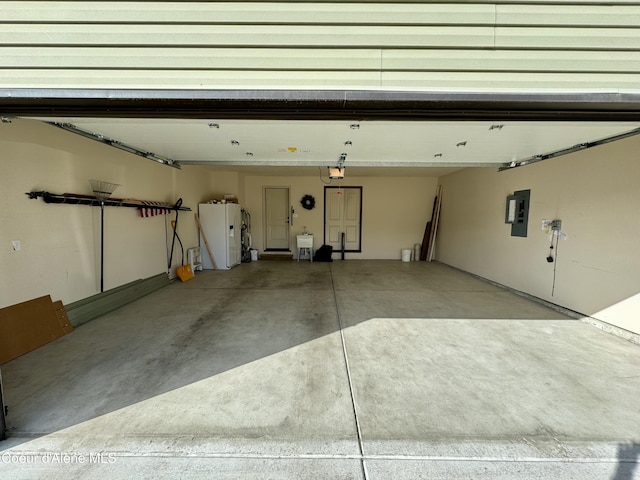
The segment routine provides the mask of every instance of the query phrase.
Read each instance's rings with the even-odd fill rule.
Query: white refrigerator
[[[218,269],[228,269],[241,263],[241,209],[240,205],[232,203],[224,204],[199,204],[199,216],[200,222]],[[200,238],[200,245],[202,257],[202,264],[204,269],[213,269],[213,263],[208,253],[201,231]]]

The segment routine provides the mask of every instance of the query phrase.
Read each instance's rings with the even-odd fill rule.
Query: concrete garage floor
[[[0,477],[15,479],[244,479],[581,479],[637,480],[640,449],[640,347],[439,263],[387,261],[338,261],[330,264],[258,261],[224,271],[198,273],[194,280],[172,285],[83,326],[59,340],[2,367],[11,438],[0,444]]]

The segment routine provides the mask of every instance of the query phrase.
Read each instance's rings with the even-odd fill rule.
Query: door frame
[[[362,224],[363,194],[363,186],[325,186],[323,194],[324,194],[324,201],[323,224],[323,244],[327,244],[326,237],[326,224],[327,202],[327,193],[329,189],[346,189],[346,188],[359,190],[360,201],[359,210],[359,231],[358,233],[359,237],[358,241],[359,249],[355,250],[350,250],[344,249],[345,253],[362,253]]]
[[[263,185],[263,192],[262,196],[263,202],[262,216],[263,220],[263,251],[267,252],[290,252],[291,250],[291,187],[282,185]],[[288,219],[288,244],[286,249],[281,249],[267,248],[268,229],[267,208],[267,189],[286,189],[288,194],[288,203],[287,207]]]

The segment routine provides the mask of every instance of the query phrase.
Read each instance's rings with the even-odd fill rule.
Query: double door
[[[362,187],[325,187],[325,244],[333,246],[334,251],[341,251],[344,237],[344,248],[345,252],[361,252],[361,243],[362,231],[361,227],[362,205]]]

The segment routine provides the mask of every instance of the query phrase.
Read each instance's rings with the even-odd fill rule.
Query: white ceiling
[[[183,165],[209,165],[228,170],[239,170],[249,174],[272,175],[317,175],[319,167],[336,166],[342,154],[346,154],[346,175],[439,176],[463,167],[492,166],[499,167],[514,161],[520,161],[629,132],[639,127],[639,123],[621,122],[448,121],[306,120],[246,120],[49,117],[40,119],[48,122],[69,123],[82,130],[121,142],[137,149],[174,160]]]

